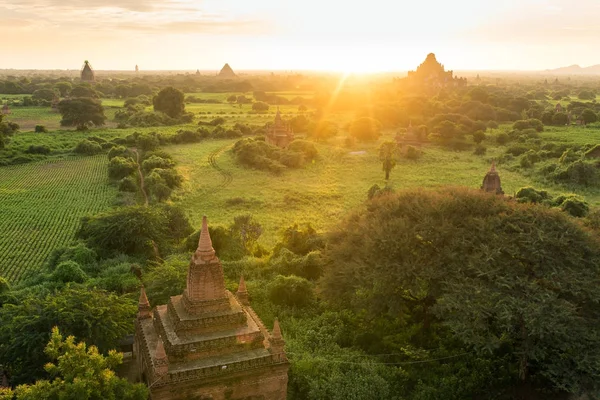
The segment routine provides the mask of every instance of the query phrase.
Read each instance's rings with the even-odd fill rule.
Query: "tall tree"
[[[61,126],[73,126],[77,127],[77,130],[86,130],[90,125],[99,126],[104,125],[106,118],[103,107],[100,101],[91,98],[83,97],[81,98],[64,99],[58,103],[58,109],[62,116]]]
[[[381,144],[379,148],[379,158],[382,163],[382,167],[385,174],[385,181],[389,180],[389,176],[392,169],[396,166],[396,162],[397,152],[398,148],[396,142],[390,141],[386,141]]]
[[[172,118],[176,118],[182,115],[185,109],[184,96],[183,92],[173,87],[166,87],[161,90],[153,99],[154,110],[165,113],[167,115]]]
[[[522,381],[542,383],[545,387],[576,393],[599,390],[600,352],[600,242],[567,215],[540,205],[525,205],[507,201],[500,197],[474,191],[444,189],[436,192],[409,191],[394,195],[377,197],[342,223],[334,235],[326,253],[330,262],[322,284],[322,294],[334,304],[353,307],[360,313],[367,313],[375,317],[402,318],[407,314],[417,316],[415,328],[429,334],[432,326],[444,326],[469,349],[511,360],[511,368]]]

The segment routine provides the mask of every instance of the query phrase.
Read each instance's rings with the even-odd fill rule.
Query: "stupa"
[[[459,87],[466,86],[467,82],[466,78],[459,78],[454,76],[453,71],[446,71],[443,65],[438,62],[434,53],[429,53],[423,63],[420,64],[415,71],[409,71],[408,74],[407,80],[410,85],[415,86],[439,88],[450,87]]]
[[[91,82],[95,80],[95,74],[89,62],[90,61],[85,60],[84,65],[81,70],[81,80],[84,81]]]
[[[233,295],[225,287],[222,265],[215,253],[208,230],[207,220],[204,216],[198,247],[193,255],[188,269],[186,287],[182,295],[171,297],[167,305],[158,305],[152,311],[143,287],[140,296],[133,355],[139,371],[139,378],[149,386],[151,400],[181,400],[192,399],[235,400],[249,399],[280,400],[286,399],[289,363],[284,352],[284,343],[277,320],[271,333],[250,306],[245,283],[242,276],[237,294]]]
[[[219,78],[236,78],[237,76],[227,62],[220,71],[218,75]]]
[[[278,106],[274,122],[268,127],[265,139],[266,143],[282,148],[286,148],[294,139],[294,134],[289,125],[283,121],[280,111]]]
[[[486,174],[483,180],[482,184],[481,189],[487,192],[491,192],[499,195],[503,195],[504,193],[502,189],[501,184],[500,178],[498,173],[496,170],[495,162],[492,162],[491,168]]]

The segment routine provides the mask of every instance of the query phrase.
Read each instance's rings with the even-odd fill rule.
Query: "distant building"
[[[218,75],[216,75],[220,78],[236,78],[237,76],[227,62],[220,71]]]
[[[95,79],[95,74],[89,62],[90,61],[85,60],[84,65],[81,70],[81,80],[84,81],[89,82],[93,82]]]
[[[452,71],[446,71],[443,65],[438,62],[434,53],[429,53],[424,62],[419,65],[415,71],[408,71],[407,83],[411,86],[417,86],[429,88],[462,87],[467,85],[467,79],[455,77]]]
[[[491,168],[486,174],[483,181],[481,188],[482,190],[500,195],[503,195],[504,193],[501,186],[501,181],[498,172],[496,171],[495,162],[492,162]]]
[[[555,107],[555,112],[562,112],[563,110],[563,108],[561,104],[559,103],[557,103]]]
[[[139,299],[134,348],[134,360],[139,371],[139,378],[149,386],[151,400],[187,400],[192,399],[237,400],[257,399],[268,400],[286,400],[289,362],[284,351],[284,343],[277,319],[270,333],[250,306],[245,283],[242,276],[236,296],[226,290],[222,266],[215,253],[208,230],[207,220],[204,216],[198,247],[188,267],[186,288],[181,295],[171,297],[167,305],[159,305],[152,311],[143,287]]]
[[[266,143],[282,148],[287,148],[294,139],[294,134],[292,130],[288,124],[284,122],[282,118],[278,107],[274,122],[268,128],[266,134]]]
[[[412,125],[412,120],[408,126],[404,134],[398,133],[395,138],[396,142],[400,148],[405,149],[409,146],[420,147],[422,146],[422,141],[421,139],[415,130]]]
[[[139,67],[137,64],[135,67],[135,71],[136,73],[139,72]]]

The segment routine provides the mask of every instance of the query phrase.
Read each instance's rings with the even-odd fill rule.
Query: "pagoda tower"
[[[81,70],[81,74],[80,76],[82,81],[91,82],[95,81],[95,73],[88,60],[84,61],[84,65]]]
[[[247,289],[242,277],[236,296],[225,289],[222,265],[215,253],[208,230],[207,220],[204,216],[198,247],[193,255],[188,269],[186,287],[183,294],[171,297],[167,305],[160,305],[151,310],[143,287],[140,296],[134,347],[134,354],[140,377],[149,387],[151,400],[180,400],[191,399],[236,400],[249,399],[286,400],[289,364],[284,349],[284,343],[277,320],[271,334],[249,305]]]
[[[486,192],[491,192],[499,195],[503,195],[504,193],[502,189],[501,184],[500,178],[498,172],[497,173],[495,163],[493,160],[490,170],[486,174],[483,180],[482,187],[480,188]]]
[[[269,126],[267,130],[265,139],[266,143],[282,148],[286,148],[294,139],[294,134],[289,125],[284,122],[281,116],[280,110],[278,106],[276,115],[273,124]]]

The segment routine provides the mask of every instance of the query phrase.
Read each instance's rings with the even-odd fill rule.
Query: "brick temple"
[[[294,134],[289,125],[285,123],[281,117],[280,111],[278,107],[274,122],[269,126],[267,130],[265,139],[266,143],[282,148],[287,148],[290,143],[294,140]]]
[[[493,161],[490,169],[484,177],[483,182],[481,188],[482,190],[500,195],[503,195],[504,193],[501,186],[501,181],[498,173],[496,169],[495,162]]]
[[[134,347],[134,360],[139,371],[139,379],[149,386],[152,400],[281,400],[286,399],[288,362],[278,321],[274,323],[273,331],[269,332],[263,323],[250,306],[246,286],[242,276],[236,295],[225,289],[222,265],[215,253],[208,230],[207,220],[204,216],[198,247],[193,256],[188,269],[186,289],[181,295],[171,297],[167,305],[160,305],[151,310],[143,287],[140,296]]]

